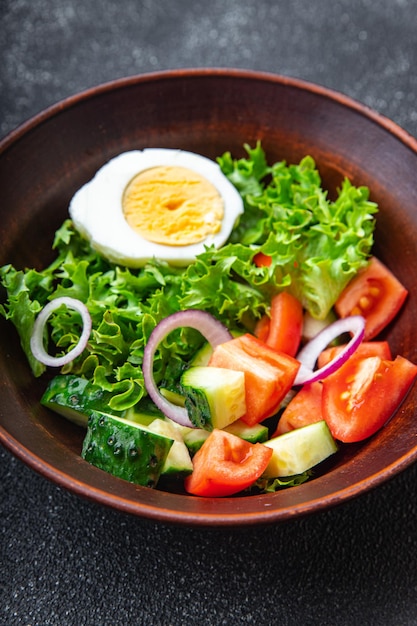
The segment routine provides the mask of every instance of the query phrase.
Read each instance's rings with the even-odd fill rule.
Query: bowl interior
[[[398,319],[384,333],[394,353],[417,361],[416,331],[413,322],[417,313],[417,279],[412,271],[417,241],[416,192],[417,150],[415,141],[392,123],[343,96],[300,81],[250,72],[227,70],[186,70],[141,76],[118,81],[75,96],[39,115],[8,136],[0,145],[0,263],[41,268],[53,258],[51,247],[54,232],[66,217],[70,198],[107,160],[123,151],[148,147],[182,148],[214,158],[228,149],[234,157],[244,156],[243,145],[261,141],[270,162],[283,159],[295,163],[308,153],[316,160],[324,185],[332,196],[346,175],[356,185],[369,185],[372,199],[379,203],[375,252],[408,288],[410,296]],[[1,393],[0,414],[0,438],[4,445],[42,475],[82,496],[130,513],[165,521],[194,524],[249,524],[283,520],[331,506],[361,493],[394,475],[416,459],[416,392],[413,388],[397,413],[377,435],[363,443],[343,448],[328,468],[311,482],[276,494],[222,499],[201,499],[177,493],[144,488],[125,483],[85,463],[80,457],[82,430],[42,408],[39,402],[47,380],[34,380],[19,347],[19,341],[10,324],[0,318],[1,345],[0,366]]]

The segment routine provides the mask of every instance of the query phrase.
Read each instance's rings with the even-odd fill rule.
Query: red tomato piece
[[[254,264],[258,267],[270,267],[272,262],[272,257],[263,253],[264,252],[260,252],[256,254],[255,254],[253,258]]]
[[[364,358],[352,356],[343,366],[323,380],[323,393],[322,404],[323,416],[329,427],[334,438],[344,442],[354,442],[363,440],[372,435],[384,425],[399,406],[413,382],[417,374],[417,365],[398,355],[394,361],[387,360],[374,356]]]
[[[289,293],[285,292],[281,292],[272,298],[270,316],[264,316],[257,325],[255,329],[255,335],[262,340],[269,346],[292,356],[296,355],[301,340],[303,325],[303,309],[301,303],[293,296]]]
[[[283,412],[280,418],[275,432],[273,437],[275,437],[289,431],[323,420],[322,407],[322,391],[323,387],[321,382],[317,381],[310,384],[306,384],[301,388],[290,402]]]
[[[193,472],[185,480],[185,488],[187,492],[197,496],[216,497],[230,496],[251,486],[264,472],[273,453],[273,449],[258,443],[254,444],[247,442],[236,436],[220,429],[214,429],[193,458]]]
[[[365,333],[364,340],[368,340],[377,336],[381,330],[387,326],[398,313],[406,298],[408,291],[390,271],[387,267],[373,256],[367,267],[360,271],[347,286],[340,296],[335,305],[335,309],[340,318],[352,315],[362,315],[365,319]]]
[[[270,317],[267,315],[263,315],[261,319],[257,323],[255,327],[254,332],[255,336],[263,342],[266,343],[267,338],[269,334],[270,328]]]
[[[274,350],[255,337],[249,334],[245,334],[217,346],[214,350],[209,362],[209,366],[221,367],[245,372],[245,391],[247,412],[241,419],[249,425],[253,425],[262,421],[276,412],[281,402],[292,386],[300,365],[298,361],[288,355]]]
[[[392,359],[391,351],[388,342],[384,341],[365,341],[360,344],[355,352],[352,356],[359,356],[363,357],[374,356],[378,356],[382,359],[388,360]],[[346,346],[342,345],[327,348],[319,355],[317,363],[319,369],[321,368],[338,356],[339,352]]]

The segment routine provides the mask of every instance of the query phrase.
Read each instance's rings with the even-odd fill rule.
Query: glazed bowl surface
[[[393,352],[417,362],[417,276],[414,270],[417,256],[417,141],[391,121],[341,94],[313,84],[276,75],[231,69],[194,69],[163,72],[132,77],[105,84],[69,98],[44,111],[8,135],[0,144],[0,263],[41,269],[54,258],[51,248],[54,233],[67,216],[70,198],[105,162],[124,151],[149,147],[176,148],[197,152],[213,159],[228,150],[237,158],[245,155],[243,146],[261,141],[269,162],[283,159],[292,164],[309,154],[315,159],[325,188],[333,195],[346,175],[354,185],[367,185],[379,206],[374,252],[409,290],[409,299],[397,319],[383,332]],[[343,447],[324,473],[297,487],[270,494],[211,499],[137,486],[120,480],[88,464],[80,457],[83,430],[43,408],[39,402],[46,383],[32,376],[13,327],[1,317],[0,392],[0,440],[6,448],[46,478],[80,496],[127,513],[159,521],[193,525],[231,526],[261,524],[287,520],[335,506],[367,492],[405,469],[417,459],[417,387],[413,387],[395,415],[376,435],[361,443]]]

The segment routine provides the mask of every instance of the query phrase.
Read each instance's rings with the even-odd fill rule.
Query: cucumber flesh
[[[195,429],[189,429],[189,431],[183,434],[184,443],[192,456],[199,450],[208,437],[210,433],[209,431],[201,428],[197,428]]]
[[[223,368],[200,366],[195,366],[185,371],[181,378],[181,387],[186,399],[185,403],[191,422],[197,427],[203,427],[210,430],[214,428],[221,429],[227,426],[244,415],[246,411],[245,392],[245,377],[243,372]]]
[[[148,426],[156,419],[165,419],[164,415],[148,397],[144,397],[137,404],[127,409],[121,414],[119,416],[125,419],[139,424],[140,425]],[[113,411],[107,411],[112,414],[113,414]]]
[[[180,428],[171,420],[167,419],[157,419],[149,424],[149,429],[153,432],[167,437],[173,439],[173,444],[164,463],[162,470],[162,475],[174,475],[180,477],[184,477],[192,473],[193,469],[193,465],[189,451],[183,439]]]
[[[159,390],[162,396],[170,402],[175,405],[184,407],[185,405],[185,400],[184,396],[174,391],[164,388],[161,387]]]
[[[207,366],[211,356],[213,352],[213,348],[209,342],[203,344],[201,348],[197,351],[191,360],[190,363],[191,366]]]
[[[244,440],[250,443],[263,443],[268,440],[269,432],[267,427],[261,424],[256,424],[252,426],[247,425],[246,423],[239,419],[228,426],[224,428],[224,430],[239,437]]]
[[[94,411],[89,415],[87,432],[83,444],[81,457],[93,465],[117,477],[133,483],[149,487],[156,487],[164,465],[174,439],[153,432],[148,428],[115,416]]]
[[[273,449],[273,454],[263,476],[269,478],[284,477],[293,476],[304,472],[320,463],[337,451],[337,445],[331,434],[326,422],[320,421],[291,431],[267,441],[263,444]]]

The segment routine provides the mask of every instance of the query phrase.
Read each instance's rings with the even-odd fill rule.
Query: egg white
[[[196,256],[204,251],[206,246],[220,247],[226,242],[237,219],[243,211],[243,203],[240,194],[225,176],[217,163],[201,155],[182,150],[150,148],[125,152],[112,159],[97,171],[93,179],[80,188],[73,197],[69,206],[69,214],[76,228],[90,243],[93,248],[111,261],[130,267],[140,267],[153,258],[161,259],[176,265],[186,265],[194,261]],[[129,226],[123,212],[122,199],[126,186],[139,173],[150,168],[160,166],[179,166],[187,168],[206,178],[217,190],[223,199],[224,207],[224,215],[219,232],[196,244],[171,246],[151,242],[141,236]]]

